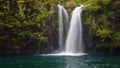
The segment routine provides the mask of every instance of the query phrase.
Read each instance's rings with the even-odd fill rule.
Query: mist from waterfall
[[[63,52],[64,50],[64,53],[74,53],[72,54],[77,53],[82,53],[84,51],[82,37],[82,26],[81,17],[82,9],[83,5],[80,6],[75,8],[72,13],[71,19],[69,24],[68,22],[69,22],[68,18],[68,14],[64,7],[60,5],[58,5],[59,20],[59,41],[60,51]],[[69,29],[68,27],[69,25]]]

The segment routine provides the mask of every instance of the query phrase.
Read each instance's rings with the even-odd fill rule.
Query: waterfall
[[[71,18],[70,23],[68,23],[68,14],[64,7],[60,5],[58,5],[59,10],[58,8],[59,18],[59,41],[60,51],[64,51],[64,53],[81,53],[85,50],[83,49],[82,34],[82,26],[81,17],[82,9],[83,5],[82,5],[79,7],[77,7],[73,10]],[[69,30],[68,28],[69,25]]]
[[[59,43],[60,51],[64,51],[65,43],[66,38],[68,29],[68,14],[66,10],[62,5],[58,5],[58,9],[59,19]]]
[[[83,52],[83,48],[82,35],[82,28],[81,17],[82,9],[82,5],[79,7],[77,7],[73,10],[71,19],[70,24],[70,26],[66,41],[66,51],[65,49],[66,53],[82,53]]]

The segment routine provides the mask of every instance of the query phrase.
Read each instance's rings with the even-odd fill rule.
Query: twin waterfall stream
[[[82,26],[81,17],[82,9],[83,5],[80,6],[75,8],[72,12],[72,16],[68,15],[67,11],[66,10],[62,5],[58,5],[58,9],[59,19],[59,42],[60,52],[64,53],[65,54],[74,54],[83,53],[84,50],[82,38]],[[72,19],[69,19],[70,18]]]

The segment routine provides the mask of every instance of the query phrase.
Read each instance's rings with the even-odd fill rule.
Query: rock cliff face
[[[83,40],[85,48],[85,52],[90,53],[94,53],[95,49],[94,50],[95,46],[94,48],[93,36],[89,31],[90,28],[83,24]]]
[[[40,48],[37,43],[38,41],[38,39],[34,39],[34,38],[31,40],[29,44],[27,43],[21,46],[22,47],[21,49],[19,48],[20,46],[16,46],[16,47],[12,49],[12,46],[8,45],[9,46],[0,46],[0,54],[21,54],[19,53],[24,54],[29,54],[44,53],[50,53],[56,50],[57,49],[59,49],[58,40],[58,12],[57,14],[58,8],[56,3],[50,3],[52,4],[48,4],[45,8],[49,9],[49,10],[51,13],[47,18],[45,21],[45,25],[47,25],[47,29],[45,26],[45,37],[47,37],[47,42],[43,42],[40,46]],[[89,28],[90,29],[87,25],[85,25],[83,21],[83,40],[85,48],[85,52],[88,53],[110,53],[110,49],[107,47],[102,47],[96,48],[96,46],[95,42],[101,40],[96,37],[96,36],[89,32]],[[117,4],[117,0],[114,6],[114,2],[115,1],[111,2],[112,4],[108,5],[110,6],[109,10],[113,11],[110,14],[111,17],[109,18],[112,24],[109,26],[116,25],[113,27],[117,27],[114,29],[112,27],[113,31],[114,31],[118,32],[118,36],[117,34],[115,35],[117,38],[119,35],[119,28],[120,30],[119,23],[119,17],[120,15],[118,15],[119,13],[119,9],[116,9],[120,7]],[[72,9],[73,11],[73,8],[77,6],[76,3],[72,2],[66,2],[64,6],[65,6],[65,7],[68,11],[70,14]],[[120,54],[120,47],[118,44],[117,49],[116,47],[113,51],[113,54]],[[9,29],[5,29],[5,25],[3,31],[8,32],[8,34],[11,32],[11,28],[9,31],[6,31]],[[117,40],[113,40],[112,39],[113,43],[117,43],[115,42],[117,41],[119,45],[119,42]],[[35,30],[41,31],[36,27],[35,25]],[[97,13],[99,15],[99,12],[98,12],[95,14],[92,12],[96,17]],[[30,39],[28,38],[24,40],[28,41]],[[116,15],[115,12],[113,10],[113,9],[116,10]],[[7,42],[3,40],[5,44]],[[103,9],[102,7],[102,13],[103,11],[104,7]],[[109,35],[113,38],[114,36],[113,36]],[[99,17],[98,15],[98,20],[99,18]],[[8,41],[10,42],[9,39]],[[16,44],[18,45],[18,43]],[[11,51],[10,49],[11,47]],[[119,5],[119,2],[118,3]],[[2,30],[1,31],[2,33]],[[16,40],[16,37],[15,38]]]

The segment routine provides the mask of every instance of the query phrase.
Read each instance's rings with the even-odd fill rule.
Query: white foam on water
[[[40,56],[80,56],[87,55],[87,53],[68,53],[62,52],[64,53],[60,53],[48,54],[40,54]]]

